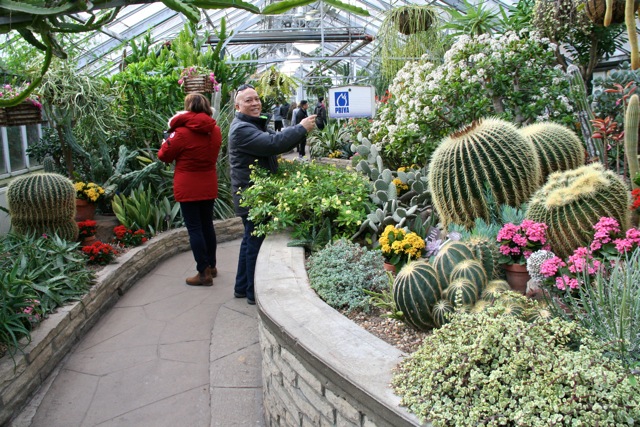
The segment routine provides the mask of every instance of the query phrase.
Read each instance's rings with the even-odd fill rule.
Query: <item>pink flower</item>
[[[630,228],[626,233],[626,237],[631,243],[636,245],[640,245],[640,230],[639,230],[635,228]]]
[[[560,267],[565,267],[566,265],[562,259],[556,256],[545,261],[541,264],[540,273],[547,277],[552,277],[556,275]]]
[[[616,250],[621,253],[625,253],[631,251],[633,248],[633,244],[631,240],[627,239],[617,239],[614,241],[616,248]]]
[[[181,85],[185,82],[184,81],[182,78],[178,80],[178,84]]]
[[[5,90],[10,91],[11,89],[11,85],[7,84],[5,84],[4,87]]]
[[[519,229],[519,227],[511,223],[506,223],[499,232],[497,236],[497,241],[506,240],[511,240],[517,232]]]
[[[575,289],[580,287],[580,285],[577,279],[569,277],[570,276],[564,275],[563,276],[556,278],[556,287],[561,290],[565,290],[567,286],[571,289]]]

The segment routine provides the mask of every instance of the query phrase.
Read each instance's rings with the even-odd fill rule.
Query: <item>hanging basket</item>
[[[214,90],[213,83],[208,75],[192,75],[194,76],[184,77],[182,86],[185,93],[195,92],[202,93],[213,93]]]
[[[606,11],[606,0],[587,0],[585,4],[585,12],[589,19],[595,24],[601,26],[603,25]],[[611,24],[620,24],[625,22],[625,0],[613,0],[613,11]],[[635,1],[634,10],[638,9],[638,1]]]
[[[422,31],[427,31],[431,26],[433,22],[433,12],[424,8],[420,9],[416,9],[411,11],[405,9],[396,15],[394,19],[397,23],[397,27],[399,32],[405,35],[410,35]]]
[[[42,109],[29,101],[23,101],[22,103],[12,107],[0,107],[0,126],[15,126],[37,124],[42,123]]]

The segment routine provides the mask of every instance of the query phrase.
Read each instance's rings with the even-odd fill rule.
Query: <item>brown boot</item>
[[[207,274],[206,269],[205,272],[196,274],[195,276],[189,277],[186,280],[186,284],[192,286],[212,286],[213,284],[212,278],[210,274]]]
[[[213,267],[207,267],[205,271],[205,274],[207,274],[207,273],[213,278],[217,277],[217,268]]]

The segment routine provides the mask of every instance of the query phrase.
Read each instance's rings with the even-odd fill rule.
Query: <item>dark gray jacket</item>
[[[273,173],[277,171],[277,155],[288,151],[304,140],[307,132],[303,125],[298,125],[285,128],[282,132],[277,133],[266,128],[270,118],[266,116],[254,117],[237,112],[235,117],[230,126],[228,142],[231,184],[236,215],[241,216],[248,214],[249,208],[239,206],[241,196],[238,191],[251,186],[249,166],[255,163]]]

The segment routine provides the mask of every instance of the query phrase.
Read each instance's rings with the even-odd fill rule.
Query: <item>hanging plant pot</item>
[[[410,35],[422,31],[427,31],[431,26],[434,20],[433,13],[431,10],[423,8],[402,8],[394,17],[399,32],[405,35]]]
[[[184,81],[182,86],[185,93],[195,92],[202,93],[213,93],[214,89],[213,83],[209,75],[194,75],[192,76],[184,77]]]
[[[0,126],[18,126],[23,125],[38,124],[43,122],[42,117],[42,108],[29,101],[23,101],[22,103],[12,107],[4,107],[0,108]]]
[[[585,4],[585,13],[591,21],[597,25],[601,26],[603,25],[606,11],[606,0],[587,0]],[[620,24],[625,22],[625,0],[613,0],[613,11],[611,24]],[[639,1],[635,1],[634,10],[638,8]]]

